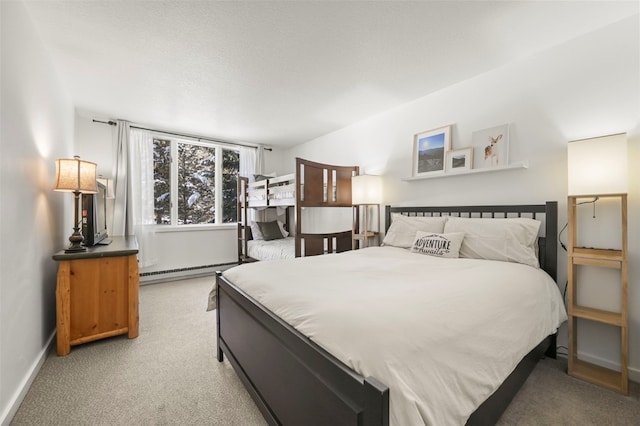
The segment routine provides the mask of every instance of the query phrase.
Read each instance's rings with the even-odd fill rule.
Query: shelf
[[[596,259],[614,261],[620,262],[623,261],[623,254],[621,250],[607,249],[588,248],[580,247],[573,247],[573,258],[579,258]]]
[[[624,258],[623,252],[620,250],[576,247],[572,249],[571,260],[574,265],[580,265],[602,267],[617,269],[621,269],[623,264]]]
[[[620,193],[612,193],[608,194],[589,194],[579,195],[569,196],[569,197],[574,199],[574,201],[580,199],[604,198],[622,198],[620,197],[625,196],[628,194]]]
[[[474,169],[457,172],[443,172],[430,174],[425,176],[407,177],[400,179],[406,181],[410,181],[441,178],[455,176],[474,174],[492,172],[496,172],[508,170],[521,169],[528,168],[528,161],[522,161],[520,162],[516,162],[505,166],[501,166],[489,168],[484,168]]]
[[[377,236],[378,234],[378,232],[369,231],[365,233],[363,233],[353,234],[352,236],[354,240],[363,240],[366,238],[373,238]]]
[[[612,370],[575,358],[572,361],[572,368],[570,368],[569,374],[573,376],[581,379],[601,386],[620,393],[627,394],[628,390],[628,386],[627,381],[623,379],[622,374],[623,373]]]
[[[628,245],[627,224],[627,194],[592,194],[594,195],[568,196],[568,233],[569,237],[568,276],[567,287],[568,291],[569,341],[569,365],[568,374],[581,379],[624,394],[628,394],[628,326],[627,322],[628,308],[628,302],[627,249]],[[622,250],[586,247],[577,247],[576,242],[578,238],[577,198],[592,198],[596,199],[601,197],[615,197],[620,199],[621,211],[620,221],[622,230]],[[617,327],[620,333],[620,371],[615,371],[578,359],[578,319],[583,319]],[[614,312],[578,305],[577,276],[577,267],[582,265],[597,267],[611,268],[620,270],[619,284],[621,293],[621,301],[620,312]]]
[[[608,324],[620,327],[623,326],[623,321],[622,314],[593,308],[586,307],[578,305],[574,305],[573,307],[570,307],[570,316],[576,317]]]
[[[603,267],[615,269],[621,269],[622,262],[618,260],[606,260],[594,258],[580,257],[573,257],[572,261],[574,265],[579,265],[590,266]]]

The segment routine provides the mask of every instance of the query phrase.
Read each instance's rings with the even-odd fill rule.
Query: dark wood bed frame
[[[296,158],[295,167],[296,187],[294,203],[288,206],[278,205],[282,207],[295,207],[295,257],[318,255],[329,253],[338,253],[352,249],[352,229],[328,233],[302,233],[301,211],[305,208],[336,207],[352,208],[351,177],[359,174],[359,166],[340,166],[314,162],[300,158]],[[239,177],[237,189],[238,205],[237,235],[238,253],[238,263],[256,261],[245,254],[248,252],[247,243],[252,237],[251,229],[248,225],[247,206],[249,205],[247,194],[249,180],[245,177]],[[285,227],[289,227],[289,209],[287,208],[285,216]],[[357,222],[358,215],[356,206],[354,216]]]
[[[361,376],[261,305],[218,273],[217,278],[217,358],[221,363],[225,354],[265,418],[271,425],[342,425],[385,426],[389,425],[389,389],[374,378]],[[474,217],[530,217],[539,219],[544,215],[544,236],[539,238],[540,265],[555,281],[557,269],[557,202],[548,202],[542,205],[444,207],[386,207],[386,229],[390,226],[391,213],[432,216],[447,215]],[[490,425],[495,424],[540,359],[545,355],[555,357],[556,341],[555,334],[546,338],[524,358],[493,395],[477,408],[468,420],[467,425]]]

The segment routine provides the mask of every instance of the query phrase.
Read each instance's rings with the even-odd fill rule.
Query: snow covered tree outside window
[[[195,144],[175,140],[154,138],[154,188],[156,224],[168,224],[179,225],[225,223],[236,222],[237,200],[237,180],[239,164],[239,152],[216,145]],[[216,191],[216,182],[220,182],[220,189]],[[175,165],[171,161],[172,157],[177,159]],[[217,201],[216,196],[222,198]],[[215,212],[218,208],[222,212]]]
[[[209,223],[215,223],[215,147],[209,147],[179,143],[178,150],[178,224]]]
[[[154,205],[155,219],[155,224],[171,224],[171,198],[170,196],[171,184],[170,180],[171,176],[171,144],[169,140],[154,139],[154,197],[155,201]]]

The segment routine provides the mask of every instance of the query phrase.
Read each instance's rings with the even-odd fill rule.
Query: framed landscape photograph
[[[470,147],[460,149],[448,151],[446,154],[446,173],[454,173],[471,170],[473,162],[473,149],[474,148]]]
[[[413,177],[427,176],[431,174],[439,174],[445,172],[445,168],[446,152],[450,150],[451,144],[451,125],[426,131],[419,133],[414,136],[413,156]]]
[[[475,150],[474,161],[474,168],[488,168],[506,166],[509,164],[508,158],[509,148],[509,124],[502,125],[473,132],[472,137],[472,144]]]

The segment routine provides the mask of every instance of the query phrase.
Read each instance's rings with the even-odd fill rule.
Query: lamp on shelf
[[[79,156],[75,156],[71,159],[56,159],[56,174],[55,178],[54,191],[71,192],[74,194],[74,220],[73,233],[69,238],[71,245],[64,251],[68,253],[85,251],[87,249],[82,244],[84,238],[80,231],[79,210],[80,193],[97,193],[96,178],[96,163],[81,160]]]
[[[628,166],[627,135],[623,133],[568,142],[568,217],[567,221],[568,237],[567,242],[568,264],[567,291],[568,329],[568,374],[628,395],[628,239],[627,216]],[[617,327],[620,334],[620,368],[609,369],[581,358],[578,349],[581,335],[578,331],[580,322],[585,320]],[[605,248],[617,239],[616,235],[617,222],[606,222],[607,216],[598,222],[588,223],[579,220],[577,206],[591,202],[594,207],[593,219],[595,216],[595,204],[600,198],[611,199],[610,211],[619,206],[620,241],[613,244],[620,248]],[[585,284],[601,286],[603,292],[609,292],[616,280],[619,294],[619,307],[612,310],[584,303],[587,299],[579,297],[579,293],[584,292]],[[611,275],[593,275],[579,272],[582,266],[593,268],[609,268],[620,271]],[[584,227],[595,229],[591,235],[582,231]],[[593,200],[577,202],[583,198],[590,198]],[[583,245],[588,241],[588,246]]]
[[[572,141],[568,143],[568,196],[584,196],[627,193],[628,187],[627,164],[627,144],[626,133]]]
[[[364,206],[363,218],[364,224],[364,232],[360,234],[359,229],[356,229],[357,217],[354,217],[353,238],[353,245],[355,249],[355,241],[359,239],[363,240],[364,247],[368,246],[368,239],[376,235],[380,230],[380,204],[382,201],[382,177],[374,175],[361,175],[352,177],[352,206]],[[369,206],[377,206],[378,231],[369,231]],[[359,212],[356,208],[355,213]]]

